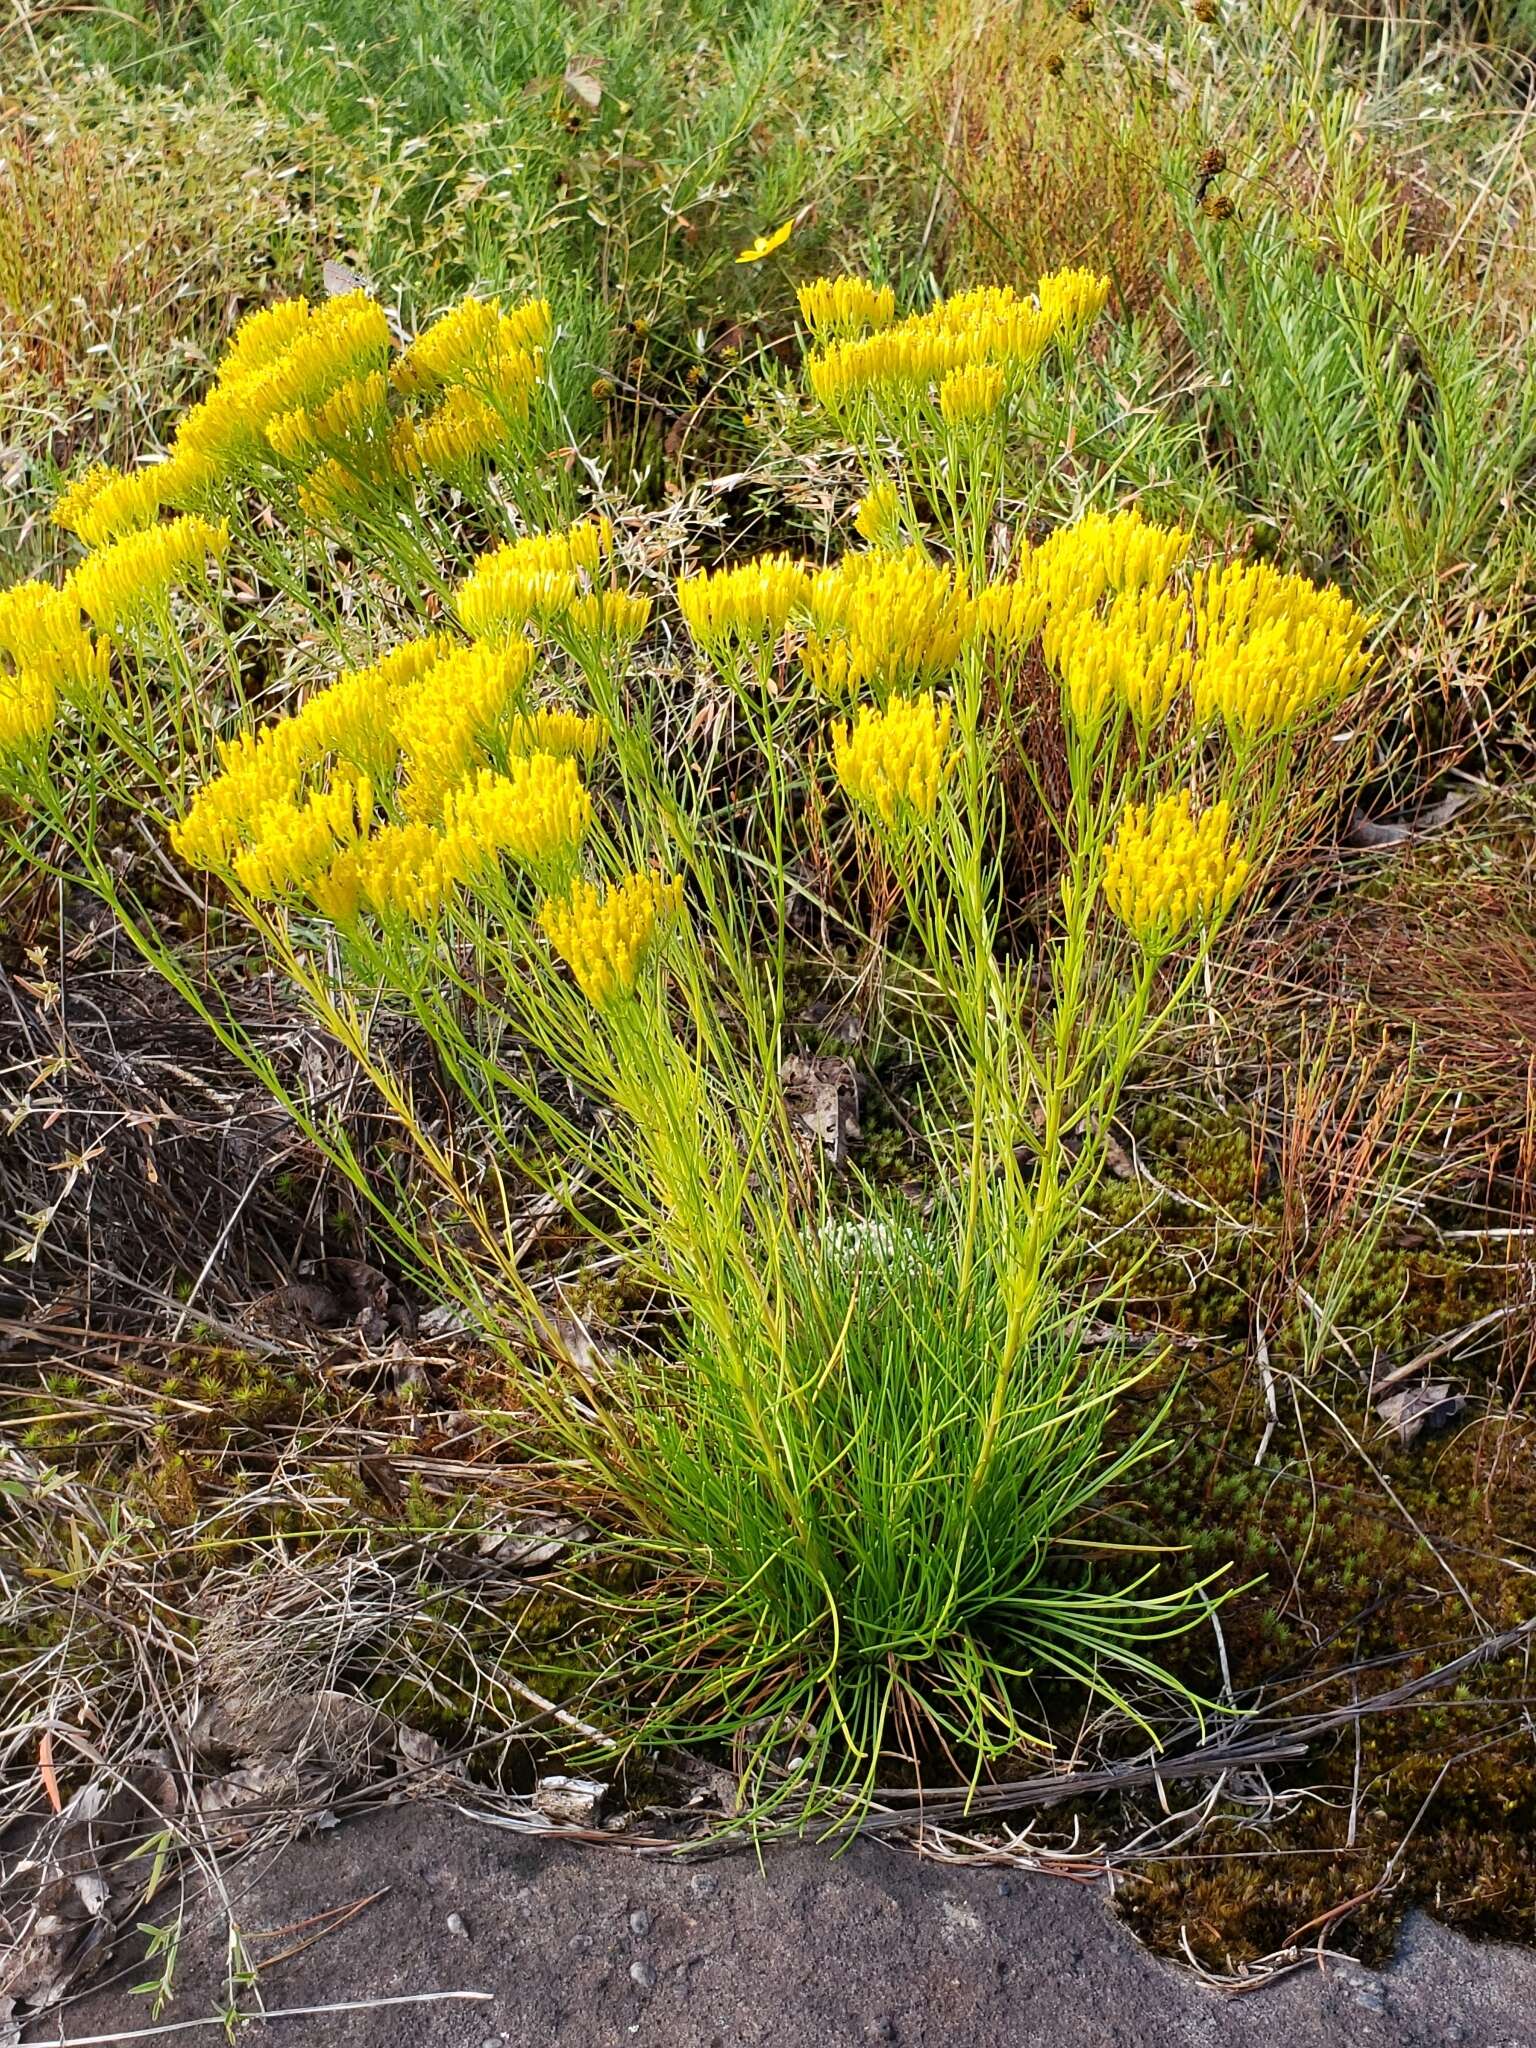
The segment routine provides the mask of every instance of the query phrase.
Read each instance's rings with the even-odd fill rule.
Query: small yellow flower
[[[901,544],[901,507],[899,494],[894,483],[883,480],[873,484],[855,508],[852,521],[855,531],[872,546],[889,553],[899,552]]]
[[[575,853],[591,822],[592,806],[572,758],[538,753],[510,760],[505,776],[486,768],[448,793],[443,806],[443,834],[451,859],[466,877],[490,872],[504,856],[531,868],[545,867]]]
[[[746,248],[737,253],[735,260],[737,264],[754,263],[760,261],[787,243],[796,224],[796,217],[792,216],[771,233],[759,236]]]
[[[949,749],[952,710],[928,692],[912,699],[894,695],[883,709],[861,707],[851,726],[837,720],[832,727],[833,758],[838,781],[856,804],[878,816],[889,828],[902,813],[926,822],[935,815],[939,791],[954,761]]]
[[[954,568],[932,561],[920,546],[897,553],[875,552],[851,553],[812,579],[809,609],[812,629],[800,651],[801,664],[810,680],[827,696],[844,697],[870,686],[881,698],[917,683],[933,683],[952,670],[975,627],[975,610],[964,580]]]
[[[285,797],[262,810],[253,821],[251,843],[233,856],[232,867],[240,886],[256,898],[278,898],[305,887],[332,863],[338,851],[368,834],[373,811],[372,790],[366,778],[343,776],[327,789],[314,791],[299,804]]]
[[[1239,895],[1251,870],[1240,841],[1229,839],[1230,809],[1221,801],[1196,818],[1190,791],[1185,789],[1161,798],[1155,806],[1131,805],[1122,816],[1106,856],[1103,889],[1110,908],[1140,942],[1154,948],[1172,943],[1189,925],[1209,926],[1218,921]]]
[[[150,525],[157,519],[163,499],[163,486],[166,479],[165,465],[148,466],[127,474],[98,464],[76,479],[57,500],[50,514],[54,524],[75,534],[89,546],[97,546]]]
[[[564,640],[582,646],[597,647],[611,654],[625,650],[641,637],[649,622],[652,608],[651,600],[643,594],[627,590],[602,590],[575,597],[567,607],[562,622]]]
[[[45,746],[53,730],[57,713],[57,694],[53,683],[22,670],[16,674],[0,674],[0,774],[8,762],[26,760]]]
[[[941,381],[939,387],[939,407],[944,420],[953,427],[995,415],[1002,405],[1006,390],[1006,381],[1002,369],[992,364],[976,364],[950,371]]]
[[[763,649],[775,642],[792,615],[807,604],[811,585],[810,572],[803,563],[782,552],[739,565],[681,579],[676,584],[677,599],[692,636],[702,650],[718,659],[734,645]]]
[[[72,595],[98,626],[113,633],[133,626],[161,606],[174,586],[202,579],[208,555],[221,562],[229,546],[228,522],[211,523],[195,515],[184,515],[169,522],[132,533],[93,551],[74,569],[68,583]]]
[[[1041,310],[1051,322],[1054,337],[1069,353],[1077,348],[1089,328],[1104,310],[1110,292],[1110,278],[1084,269],[1063,269],[1041,278],[1037,286],[1037,297]]]
[[[648,874],[634,874],[606,889],[579,877],[564,896],[548,899],[539,910],[539,921],[555,953],[566,963],[584,994],[595,1007],[605,1009],[633,991],[642,966],[660,932],[682,907],[681,880],[662,881]]]
[[[481,556],[457,588],[457,610],[464,627],[476,638],[500,636],[563,613],[594,579],[612,550],[613,535],[610,521],[600,517],[579,522],[562,531],[530,535],[500,546]]]
[[[857,276],[817,279],[798,286],[797,297],[802,317],[813,335],[820,337],[849,336],[890,326],[895,316],[894,293],[889,286],[876,286]]]

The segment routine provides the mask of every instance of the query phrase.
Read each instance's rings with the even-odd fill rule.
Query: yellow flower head
[[[562,531],[530,535],[500,546],[479,558],[457,590],[457,610],[464,627],[476,638],[501,636],[564,612],[582,592],[583,582],[592,583],[612,549],[612,526],[605,517],[580,522]]]
[[[1170,943],[1189,925],[1214,925],[1237,898],[1251,870],[1239,840],[1229,840],[1230,810],[1225,802],[1217,803],[1196,818],[1188,789],[1162,797],[1155,806],[1133,805],[1124,812],[1106,856],[1103,888],[1108,905],[1137,939],[1152,947]]]
[[[812,280],[799,286],[797,296],[802,317],[813,336],[828,338],[853,335],[890,326],[895,316],[894,292],[887,286],[876,286],[856,275]]]
[[[549,302],[542,298],[526,300],[504,313],[499,299],[481,300],[470,295],[429,324],[413,341],[394,367],[395,384],[404,392],[415,392],[465,380],[478,385],[488,376],[496,376],[495,365],[517,359],[528,366],[531,382],[553,330]]]
[[[614,886],[603,888],[579,877],[564,896],[548,899],[539,910],[539,921],[555,953],[567,964],[583,993],[596,1008],[607,1008],[634,990],[642,966],[663,928],[682,908],[681,880],[664,881],[647,874],[633,874]]]
[[[169,522],[129,534],[90,553],[74,570],[68,582],[72,595],[98,626],[113,633],[133,626],[162,605],[173,587],[202,578],[209,554],[221,562],[229,546],[228,522],[214,525],[196,515],[184,515]]]
[[[543,868],[574,856],[591,822],[592,806],[573,759],[540,753],[510,759],[505,776],[486,768],[448,793],[443,806],[443,833],[450,857],[466,877],[490,872],[504,856],[533,869]]]
[[[753,263],[763,259],[787,243],[797,221],[793,216],[772,232],[759,236],[747,247],[738,252],[735,260],[738,264]]]
[[[219,381],[227,385],[235,384],[267,366],[286,351],[310,323],[311,308],[307,299],[295,298],[276,302],[246,315],[237,326],[219,366]]]
[[[158,518],[166,476],[165,465],[148,466],[127,474],[99,464],[76,479],[56,501],[51,514],[53,523],[76,535],[89,546],[98,546],[152,524]]]
[[[965,583],[955,569],[933,562],[920,547],[894,554],[875,551],[845,555],[837,565],[813,577],[810,601],[811,632],[801,650],[801,663],[813,683],[829,696],[848,696],[867,686],[882,697],[917,682],[932,683],[952,670],[975,627],[975,610]]]
[[[389,922],[403,918],[419,924],[431,923],[464,878],[442,832],[423,822],[382,825],[376,832],[339,852],[328,868],[308,881],[307,890],[321,912],[339,924],[350,925],[364,909]]]
[[[1192,537],[1182,529],[1161,527],[1146,520],[1136,507],[1115,513],[1089,512],[1055,531],[1037,547],[1024,549],[1019,568],[1020,581],[1031,586],[1051,613],[1084,611],[1098,604],[1105,594],[1164,586],[1188,556]]]
[[[1070,268],[1040,278],[1037,287],[1037,298],[1041,310],[1051,323],[1054,338],[1069,352],[1075,350],[1107,304],[1111,279],[1082,268]]]
[[[330,788],[313,792],[299,804],[282,798],[260,811],[252,823],[250,844],[233,856],[233,871],[241,886],[255,898],[278,898],[303,887],[332,863],[338,850],[367,835],[373,814],[372,790],[366,778],[340,777]]]
[[[508,751],[503,736],[520,712],[534,657],[533,645],[525,639],[460,647],[430,668],[420,680],[399,694],[392,705],[391,736],[405,757],[407,778],[400,797],[408,816],[436,818],[450,788],[478,768],[491,765],[491,755],[499,746]]]
[[[1194,580],[1194,628],[1197,653],[1192,682],[1195,717],[1203,725],[1218,716],[1234,736],[1290,729],[1304,722],[1317,710],[1344,700],[1371,668],[1365,642],[1373,623],[1338,590],[1316,586],[1303,576],[1279,572],[1263,563],[1206,568]]]
[[[896,486],[887,480],[882,480],[873,484],[855,508],[852,522],[856,532],[874,547],[890,553],[900,552],[901,543],[901,504]]]
[[[976,364],[949,372],[941,381],[939,387],[939,407],[944,420],[953,426],[991,417],[1001,408],[1006,392],[1006,380],[1002,369],[992,364]]]
[[[781,552],[738,565],[678,580],[676,597],[692,637],[701,650],[718,658],[733,646],[765,649],[777,640],[791,616],[806,606],[812,581],[806,565]]]
[[[508,446],[509,430],[506,420],[490,402],[465,386],[454,386],[420,425],[414,446],[426,471],[452,481],[471,478]]]
[[[57,713],[57,693],[51,681],[22,671],[15,674],[0,673],[0,776],[4,773],[7,763],[25,760],[45,747],[54,727]]]
[[[1097,609],[1059,609],[1048,618],[1042,636],[1042,651],[1061,679],[1069,712],[1079,724],[1092,726],[1116,703],[1128,712],[1142,732],[1161,722],[1192,678],[1194,659],[1190,644],[1191,618],[1188,600],[1182,593],[1146,586],[1129,588],[1115,595],[1101,615]]]
[[[78,598],[68,589],[30,579],[0,591],[0,654],[8,656],[15,669],[29,674],[34,685],[45,682],[70,699],[88,699],[98,696],[107,685],[109,650],[105,642],[94,642],[82,625]]]
[[[855,803],[878,816],[889,828],[903,814],[924,822],[934,817],[940,788],[953,763],[949,745],[952,716],[950,704],[937,702],[930,691],[915,698],[893,696],[883,709],[861,707],[851,726],[839,721],[832,725],[833,758],[838,780]]]
[[[562,622],[564,640],[575,644],[578,650],[597,648],[611,655],[629,648],[640,638],[649,622],[652,606],[650,598],[640,593],[626,590],[604,590],[586,593],[573,599],[566,608]]]

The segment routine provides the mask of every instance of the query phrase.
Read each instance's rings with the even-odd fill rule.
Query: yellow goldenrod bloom
[[[568,707],[554,706],[540,708],[513,718],[507,734],[508,753],[527,754],[542,752],[559,757],[569,756],[584,760],[593,758],[608,741],[607,723],[599,716],[580,713]]]
[[[246,315],[237,326],[219,365],[219,380],[226,384],[234,384],[267,366],[289,348],[311,321],[311,308],[306,298],[295,298],[276,302]]]
[[[572,758],[539,753],[510,759],[505,775],[486,768],[448,792],[443,808],[443,833],[450,855],[466,878],[492,869],[504,856],[529,867],[539,868],[574,855],[590,825],[593,807]]]
[[[391,721],[392,742],[404,754],[407,778],[401,790],[401,805],[411,818],[437,818],[449,790],[477,768],[490,765],[492,753],[523,706],[523,695],[533,666],[534,648],[526,639],[461,647],[434,665],[393,703]]]
[[[374,493],[369,481],[348,464],[334,457],[327,457],[314,468],[297,488],[296,497],[300,510],[312,525],[344,533],[357,518],[373,508]]]
[[[80,605],[70,590],[34,578],[0,589],[0,652],[7,654],[18,668],[32,665],[34,658],[64,635],[81,630]]]
[[[0,674],[0,771],[8,760],[22,758],[45,746],[57,717],[57,694],[52,682],[23,670],[15,674]]]
[[[1342,593],[1262,564],[1230,565],[1202,570],[1194,581],[1194,627],[1197,656],[1192,681],[1195,717],[1203,725],[1218,716],[1232,733],[1248,735],[1295,726],[1324,705],[1340,702],[1360,683],[1371,665],[1364,643],[1374,623]]]
[[[430,473],[451,480],[472,476],[507,446],[508,424],[491,403],[464,386],[454,386],[420,425],[416,443],[423,466]]]
[[[611,653],[630,647],[644,632],[651,615],[652,603],[649,597],[630,590],[602,590],[575,597],[565,609],[562,622],[568,639],[598,646]]]
[[[251,843],[233,856],[234,875],[246,892],[257,898],[277,898],[304,887],[331,865],[338,851],[368,834],[374,809],[371,787],[365,777],[341,777],[327,789],[314,791],[300,803],[285,798],[266,807],[253,819]]]
[[[935,814],[940,788],[952,764],[949,742],[952,719],[951,706],[926,692],[915,698],[892,696],[884,708],[860,707],[851,726],[837,720],[832,727],[833,758],[838,781],[855,803],[878,816],[889,827],[902,812],[924,821]]]
[[[342,849],[324,871],[312,877],[305,886],[321,912],[343,926],[354,923],[363,909],[387,921],[403,917],[420,924],[430,923],[452,896],[463,876],[441,832],[422,821],[383,825],[367,838]]]
[[[753,242],[737,254],[735,260],[738,264],[753,263],[761,260],[788,242],[797,220],[793,216],[776,229],[755,238]]]
[[[588,1001],[601,1010],[633,992],[642,966],[664,925],[682,909],[681,879],[663,881],[649,874],[634,874],[606,889],[579,877],[564,896],[548,899],[540,908],[539,921],[555,953],[565,962]]]
[[[918,681],[933,682],[953,668],[975,627],[975,610],[964,580],[954,568],[933,562],[920,547],[893,554],[874,552],[850,554],[812,579],[809,609],[812,629],[801,651],[801,662],[811,681],[827,695],[846,696],[870,685],[882,697]]]
[[[314,407],[299,406],[267,422],[264,436],[274,452],[287,461],[306,462],[323,453],[353,456],[369,443],[385,440],[390,429],[387,380],[381,369],[345,379]]]
[[[457,589],[457,612],[466,629],[477,638],[508,633],[566,610],[582,590],[582,578],[594,579],[612,548],[612,527],[605,518],[580,522],[563,531],[535,534],[504,544],[480,557]]]
[[[114,632],[138,622],[163,604],[172,588],[202,577],[209,554],[221,562],[229,547],[228,521],[212,524],[196,515],[183,515],[173,520],[123,537],[92,552],[73,571],[68,583],[72,595],[100,628]]]
[[[944,420],[952,426],[994,416],[1004,402],[1006,382],[1003,370],[992,364],[977,364],[950,371],[941,381],[939,387],[939,407]]]
[[[899,494],[895,485],[886,479],[873,484],[855,508],[852,522],[856,532],[872,546],[891,553],[899,552],[901,547],[901,507]]]
[[[86,703],[99,698],[108,686],[110,649],[106,641],[95,641],[82,624],[79,603],[71,590],[31,579],[0,591],[0,654],[7,655],[16,670],[28,673],[34,685],[47,684],[67,700]]]
[[[1069,351],[1075,350],[1107,304],[1110,288],[1110,278],[1081,268],[1068,268],[1043,276],[1037,283],[1037,298],[1041,310],[1051,322],[1054,337]]]
[[[809,281],[798,286],[797,295],[801,315],[806,325],[816,337],[847,336],[889,326],[895,318],[894,294],[890,286],[876,286],[861,277],[850,275]]]
[[[1170,943],[1190,924],[1208,925],[1218,920],[1238,897],[1251,870],[1240,841],[1229,839],[1230,810],[1224,801],[1195,816],[1190,792],[1186,789],[1163,797],[1155,806],[1131,805],[1122,816],[1105,859],[1103,891],[1111,910],[1141,942],[1155,946]]]
[[[469,296],[431,322],[411,343],[395,366],[394,379],[402,391],[413,392],[465,380],[477,383],[496,362],[520,357],[536,375],[541,355],[551,339],[552,319],[547,299],[528,299],[504,314],[499,299],[484,300]]]
[[[1042,633],[1042,651],[1062,681],[1069,711],[1081,725],[1095,724],[1114,702],[1127,710],[1143,732],[1161,721],[1191,680],[1194,667],[1189,603],[1183,594],[1156,587],[1132,588],[1115,595],[1102,616],[1094,609],[1060,609],[1049,615]]]
[[[747,648],[765,648],[777,640],[791,616],[808,604],[812,575],[805,564],[780,551],[746,563],[679,579],[675,587],[679,607],[697,645],[705,652],[717,655],[735,643]]]
[[[1089,512],[1053,532],[1045,541],[1022,552],[1018,578],[1033,588],[1050,612],[1083,611],[1097,604],[1106,593],[1162,587],[1187,558],[1192,538],[1181,529],[1156,526],[1133,507],[1116,513]]]
[[[987,585],[977,592],[974,601],[975,632],[995,646],[1017,651],[1027,647],[1039,635],[1046,616],[1046,603],[1030,581],[1014,581]]]
[[[52,507],[51,521],[91,546],[98,546],[154,523],[163,502],[164,465],[147,466],[127,474],[103,465],[96,465],[72,482]]]

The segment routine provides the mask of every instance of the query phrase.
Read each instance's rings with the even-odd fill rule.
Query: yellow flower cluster
[[[1234,738],[1294,727],[1323,705],[1340,701],[1363,679],[1371,662],[1364,645],[1372,623],[1341,593],[1258,563],[1201,568],[1186,588],[1177,578],[1189,555],[1190,537],[1180,529],[1158,528],[1133,509],[1111,515],[1091,512],[1023,554],[1016,584],[996,586],[978,598],[978,624],[998,641],[1022,645],[1039,633],[1042,652],[1061,680],[1066,704],[1078,722],[1091,726],[1118,705],[1145,731],[1165,718],[1176,702],[1187,699],[1197,726],[1222,721]]]
[[[595,1007],[605,1009],[634,990],[642,966],[663,927],[682,908],[681,880],[664,881],[647,874],[634,874],[606,889],[579,877],[566,894],[545,901],[538,918],[554,952],[568,965],[579,987]]]
[[[852,522],[856,532],[874,547],[890,552],[898,552],[901,544],[901,507],[899,494],[894,484],[885,479],[873,484],[855,508]]]
[[[202,577],[209,554],[221,562],[229,547],[229,528],[226,520],[214,525],[197,515],[187,515],[128,534],[90,552],[69,576],[69,592],[98,627],[114,633],[131,627],[162,606],[172,588]]]
[[[213,389],[184,415],[173,437],[167,502],[180,503],[204,494],[243,472],[265,452],[267,427],[283,415],[319,407],[338,387],[387,367],[391,337],[384,310],[364,293],[354,291],[312,309],[305,299],[282,301],[243,320],[218,369]]]
[[[581,652],[596,649],[611,655],[633,645],[645,631],[652,612],[652,599],[634,591],[612,589],[588,592],[573,599],[551,623],[557,636]]]
[[[930,691],[914,698],[893,695],[883,709],[860,707],[851,726],[836,720],[832,727],[833,763],[839,781],[852,800],[891,827],[903,811],[922,821],[933,818],[941,785],[954,761],[949,746],[952,717],[950,704],[937,702]]]
[[[1240,841],[1229,839],[1230,813],[1227,803],[1217,803],[1196,818],[1188,789],[1161,798],[1155,806],[1131,805],[1123,815],[1106,855],[1103,888],[1109,906],[1138,940],[1154,946],[1170,943],[1190,924],[1208,925],[1218,920],[1239,896],[1250,870]]]
[[[520,357],[534,362],[548,345],[552,330],[551,310],[546,299],[530,299],[504,313],[499,299],[482,300],[469,296],[438,317],[414,339],[395,366],[394,380],[402,392],[414,392],[456,382],[478,385],[483,378],[503,375],[502,366]]]
[[[1218,717],[1235,737],[1292,727],[1323,706],[1341,702],[1367,674],[1371,661],[1364,644],[1373,622],[1337,589],[1317,586],[1301,575],[1281,573],[1267,564],[1232,564],[1200,571],[1193,583],[1194,636],[1199,656],[1191,680],[1194,717],[1200,725]]]
[[[1070,352],[1079,346],[1083,337],[1102,313],[1107,303],[1110,286],[1110,279],[1083,268],[1068,268],[1041,278],[1036,289],[1040,310],[1052,321],[1058,341]]]
[[[594,518],[557,532],[530,535],[499,546],[481,557],[457,588],[456,607],[461,623],[476,639],[507,635],[532,622],[543,622],[566,611],[587,585],[594,583],[612,549],[612,526],[606,518]]]
[[[515,445],[540,376],[551,325],[548,303],[534,299],[503,313],[498,301],[465,300],[436,321],[390,367],[391,336],[385,312],[361,290],[312,306],[304,299],[283,300],[247,316],[236,329],[207,394],[183,415],[166,462],[124,474],[98,466],[63,493],[52,516],[94,548],[152,526],[163,506],[203,510],[228,499],[229,485],[271,458],[300,473],[296,490],[301,511],[316,524],[343,528],[401,486],[431,474],[464,484]],[[427,394],[438,402],[422,419],[391,412],[391,382],[400,398]]]
[[[30,579],[0,591],[0,652],[7,656],[17,672],[69,699],[90,701],[107,688],[110,650],[106,641],[94,641],[82,623],[78,600],[70,590]]]
[[[1042,650],[1061,680],[1069,710],[1081,725],[1095,725],[1116,703],[1129,711],[1138,728],[1147,729],[1160,722],[1190,683],[1196,662],[1190,642],[1190,610],[1185,595],[1161,588],[1130,588],[1114,596],[1102,614],[1093,607],[1059,609],[1047,618],[1042,636]]]
[[[1034,298],[1022,298],[1010,287],[984,287],[958,294],[929,310],[863,335],[835,334],[808,359],[807,374],[815,397],[834,412],[871,393],[921,395],[933,384],[958,372],[986,366],[1000,372],[1006,385],[1033,370],[1054,342],[1069,351],[1079,345],[1088,325],[1107,299],[1108,280],[1084,280],[1084,273],[1065,272],[1041,279]]]
[[[821,278],[801,284],[796,294],[804,323],[815,336],[846,336],[890,326],[895,316],[894,292],[887,286],[876,286],[861,277],[849,275],[833,278]]]
[[[450,789],[472,772],[512,750],[507,738],[524,705],[524,692],[533,668],[534,649],[527,640],[457,648],[397,695],[390,709],[391,739],[405,758],[405,775],[400,794],[401,806],[410,818],[436,818]]]
[[[677,600],[695,643],[717,659],[732,647],[765,649],[778,639],[792,615],[808,607],[811,589],[811,573],[805,564],[780,551],[737,566],[680,579],[676,585]]]
[[[57,691],[48,679],[23,671],[15,674],[0,673],[0,766],[13,759],[26,756],[45,744],[53,730],[57,713]]]
[[[304,886],[330,866],[339,851],[363,837],[369,830],[373,809],[372,790],[366,778],[341,775],[328,789],[313,792],[301,801],[286,797],[265,806],[253,821],[251,843],[235,854],[232,865],[235,878],[248,894],[258,898],[278,898]]]
[[[933,562],[920,547],[896,553],[872,552],[850,554],[812,578],[809,607],[812,628],[801,651],[801,663],[812,682],[830,696],[845,697],[871,686],[882,697],[916,683],[937,680],[954,666],[975,625],[974,607],[964,580],[954,568]]]
[[[52,508],[52,523],[76,535],[88,546],[98,546],[154,523],[165,500],[164,489],[169,473],[166,464],[146,466],[128,474],[105,465],[95,465],[68,486]]]
[[[941,415],[948,425],[957,426],[995,415],[1002,405],[1006,394],[1006,380],[1003,370],[994,364],[978,363],[950,371],[940,380],[938,397]]]
[[[572,759],[543,752],[510,761],[505,776],[486,768],[449,792],[443,807],[443,834],[449,862],[463,881],[482,877],[505,857],[532,868],[543,868],[575,853],[590,826],[593,807]]]
[[[1093,511],[1058,529],[1037,546],[1022,551],[1018,579],[1034,591],[1048,613],[1087,609],[1099,603],[1106,593],[1162,587],[1186,560],[1192,537],[1180,528],[1166,529],[1146,520],[1136,507],[1112,514]]]

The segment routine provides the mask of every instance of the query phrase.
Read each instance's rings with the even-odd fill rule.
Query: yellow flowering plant
[[[1127,1715],[1160,1677],[1152,1645],[1205,1614],[1200,1590],[1102,1576],[1087,1531],[1103,1500],[1160,1442],[1161,1417],[1110,1430],[1128,1380],[1157,1366],[1083,1341],[1084,1319],[1114,1309],[1114,1278],[1088,1279],[1075,1253],[1126,1076],[1206,969],[1221,923],[1263,879],[1301,752],[1369,676],[1368,623],[1341,594],[1218,553],[1132,509],[1091,508],[1047,533],[1007,492],[1016,457],[1066,462],[1074,388],[1108,285],[1079,270],[898,315],[890,290],[850,278],[802,288],[810,398],[862,454],[867,490],[832,561],[781,551],[655,579],[618,506],[577,506],[548,397],[549,307],[465,300],[400,347],[371,301],[283,302],[246,320],[162,463],[140,482],[90,471],[63,495],[59,522],[87,548],[65,582],[0,592],[0,780],[20,857],[97,891],[141,950],[266,1085],[355,1191],[392,1256],[469,1319],[505,1363],[509,1430],[534,1415],[566,1489],[587,1489],[622,1549],[645,1625],[588,1586],[609,1649],[593,1685],[619,1733],[742,1739],[756,1812],[770,1799],[865,1797],[898,1738],[990,1760],[1050,1740],[1031,1717],[1030,1682],[1068,1679]],[[939,1191],[922,1215],[807,1142],[780,1079],[799,1048],[791,989],[805,914],[836,922],[863,877],[894,907],[858,963],[878,1029],[895,1021],[918,1056],[921,1117]],[[285,1078],[202,963],[159,928],[101,826],[106,806],[134,810],[224,940],[239,934],[353,1066],[395,1139],[363,1159],[348,1125]],[[663,1306],[614,1356],[572,1346],[556,1274],[517,1217],[530,1186]],[[1031,774],[1058,853],[1029,954],[1004,940],[1017,912],[1003,885],[1010,796]],[[227,594],[262,583],[303,623],[297,673],[254,702],[252,645],[232,641]],[[431,1047],[446,1120],[399,1054],[403,1025]],[[1041,732],[1060,733],[1061,776],[1041,770]],[[818,890],[811,853],[844,872]]]

